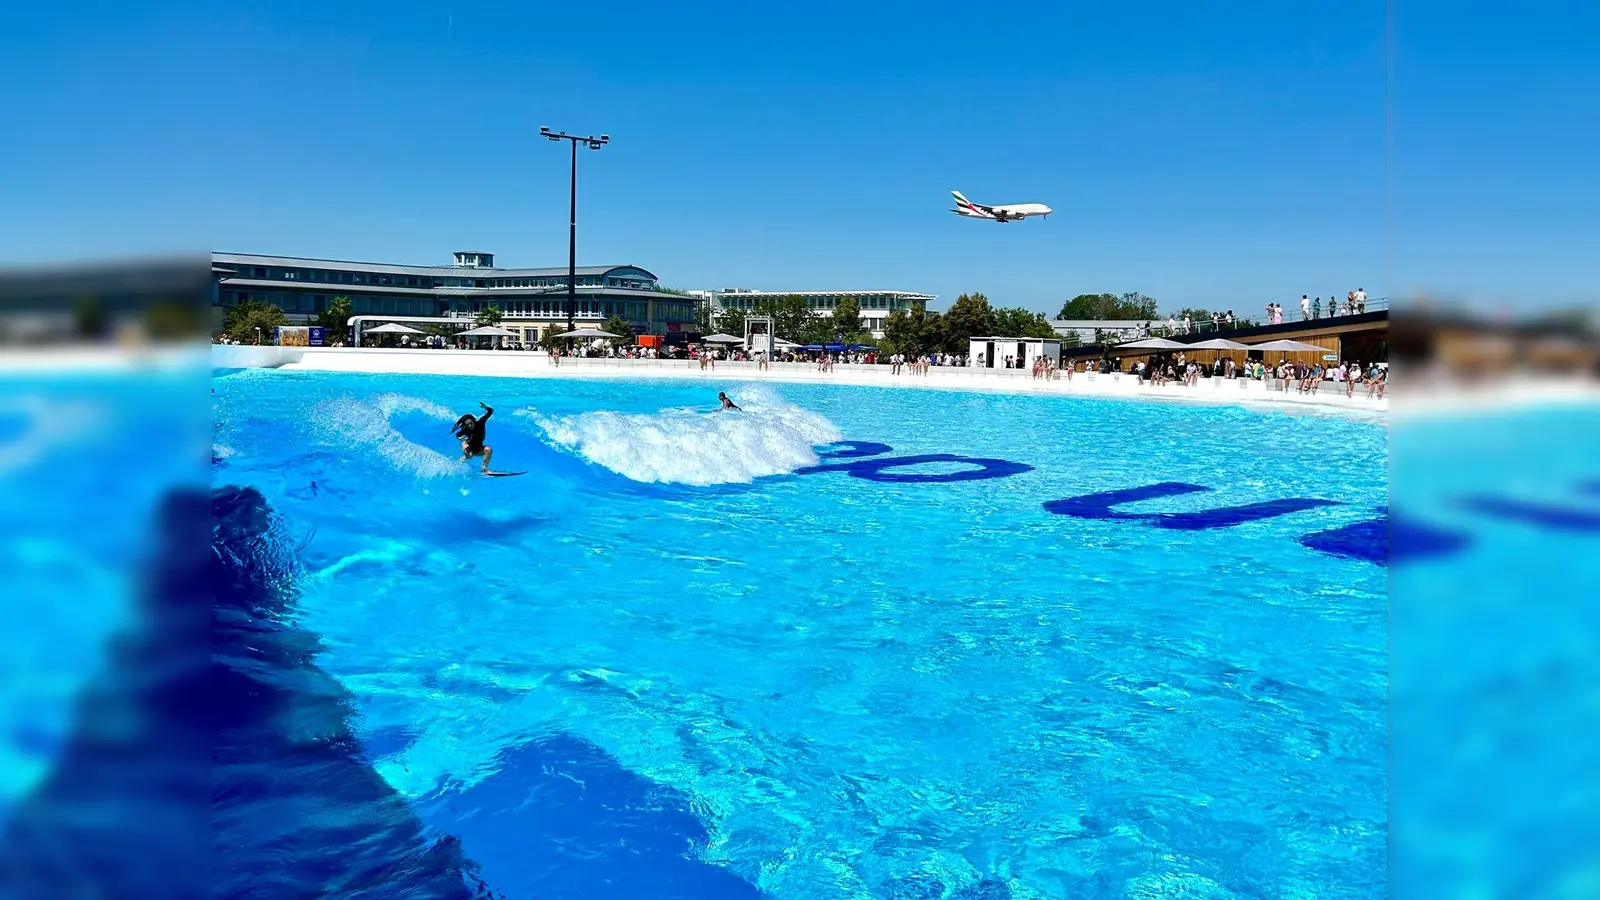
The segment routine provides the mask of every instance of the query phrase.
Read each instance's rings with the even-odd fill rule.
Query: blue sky
[[[1600,299],[1596,116],[1595,14],[1576,3],[1503,6],[1495,16],[1429,0],[1395,6],[1391,119],[1385,117],[1385,6],[1359,2],[944,3],[681,4],[585,1],[568,5],[464,2],[163,4],[132,2],[20,10],[0,33],[0,80],[0,115],[17,126],[0,145],[0,259],[9,262],[204,249],[443,264],[452,249],[488,248],[506,265],[564,265],[566,254],[567,152],[537,137],[538,126],[613,135],[606,150],[580,154],[579,263],[636,263],[682,288],[917,289],[950,298],[982,290],[998,303],[1052,311],[1077,292],[1142,290],[1169,308],[1193,305],[1256,311],[1265,303],[1364,287],[1372,296],[1426,292],[1534,307]],[[949,214],[952,187],[980,202],[1049,202],[1051,218],[1002,226]]]

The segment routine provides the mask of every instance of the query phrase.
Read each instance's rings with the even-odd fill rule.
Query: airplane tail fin
[[[971,210],[973,206],[969,200],[958,190],[952,190],[952,193],[958,205],[963,208]]]

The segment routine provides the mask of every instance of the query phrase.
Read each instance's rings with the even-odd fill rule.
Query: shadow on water
[[[554,734],[504,750],[495,762],[496,774],[465,790],[443,789],[417,802],[426,819],[453,831],[478,864],[484,878],[509,896],[549,898],[755,898],[762,896],[753,885],[726,871],[695,858],[709,836],[683,796],[624,769],[599,748],[571,736]]]
[[[364,747],[351,729],[352,697],[316,663],[321,641],[294,621],[298,570],[291,538],[257,490],[230,487],[172,494],[162,508],[151,570],[132,623],[110,647],[105,668],[75,699],[71,727],[47,776],[11,809],[0,836],[0,892],[9,897],[252,897],[497,898],[511,896],[488,886],[458,837],[430,826],[371,766],[368,754],[407,742],[408,734],[375,735],[377,747]],[[510,756],[502,773],[469,793],[477,817],[440,821],[436,805],[429,818],[470,836],[521,896],[756,896],[753,887],[688,855],[705,831],[685,806],[575,739],[559,738]],[[550,777],[542,773],[556,759],[581,760],[586,785],[511,796]]]
[[[0,840],[0,887],[6,897],[210,897],[209,871],[205,867],[211,822],[207,814],[211,712],[214,695],[208,672],[209,620],[205,586],[211,573],[204,550],[210,514],[203,492],[175,495],[164,505],[156,533],[155,565],[132,613],[133,624],[108,645],[106,663],[73,699],[66,735],[53,751],[52,769],[12,807]]]

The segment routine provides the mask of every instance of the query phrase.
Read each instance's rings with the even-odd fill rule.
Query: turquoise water
[[[1387,503],[1385,428],[1336,418],[1147,403],[821,386],[339,375],[252,371],[215,378],[214,481],[258,487],[300,544],[299,624],[322,639],[318,664],[354,695],[354,728],[378,771],[438,831],[457,835],[486,883],[510,896],[681,895],[628,875],[683,858],[681,896],[866,897],[1372,897],[1385,891],[1385,565],[1301,544],[1303,536],[1373,521]],[[1084,518],[1062,499],[1166,483],[1209,487],[1117,508],[1127,513],[1194,513],[1255,503],[1275,515],[1230,525],[1227,516]],[[496,468],[528,475],[486,480],[460,459],[449,425],[482,400],[496,408],[488,430]],[[711,413],[717,388],[727,388],[744,413]],[[580,881],[591,869],[612,891]],[[1332,502],[1274,507],[1285,498]]]
[[[1600,409],[1582,404],[1465,413],[1396,425],[1393,442],[1394,514],[1437,534],[1432,552],[1394,570],[1391,586],[1393,887],[1396,896],[1511,897],[1595,896],[1600,844],[1600,752],[1591,736],[1600,728],[1600,610],[1593,599],[1600,571],[1600,463],[1593,449],[1600,434]]]

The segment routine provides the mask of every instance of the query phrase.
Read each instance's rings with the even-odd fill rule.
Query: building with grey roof
[[[348,297],[353,315],[446,316],[472,317],[489,305],[501,310],[503,327],[520,332],[531,341],[544,326],[567,324],[567,268],[497,268],[493,253],[479,250],[455,251],[452,266],[425,266],[220,252],[212,253],[213,266],[218,270],[217,304],[224,309],[248,300],[270,303],[282,308],[291,321],[308,322],[324,312],[335,297]],[[583,266],[576,269],[576,323],[596,325],[615,314],[628,321],[636,333],[663,335],[670,344],[697,339],[696,308],[701,299],[660,290],[656,275],[635,265]]]
[[[855,299],[860,308],[863,327],[877,337],[882,337],[885,319],[894,311],[910,311],[915,303],[928,304],[937,298],[933,295],[903,291],[876,290],[860,291],[765,291],[736,288],[726,288],[718,291],[696,291],[690,293],[708,300],[712,305],[713,313],[729,310],[739,310],[749,313],[754,312],[758,303],[763,300],[780,300],[789,296],[798,296],[805,301],[813,317],[830,317],[839,304],[847,297]]]

